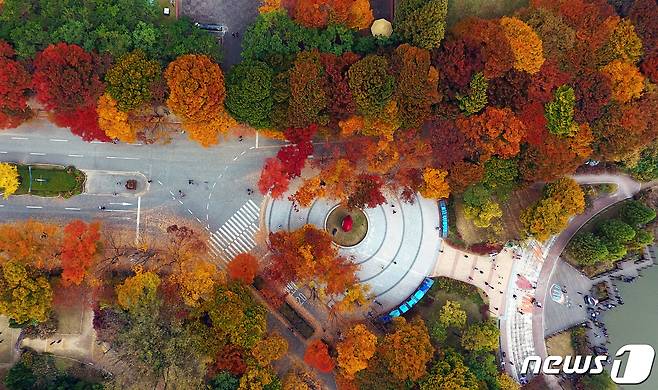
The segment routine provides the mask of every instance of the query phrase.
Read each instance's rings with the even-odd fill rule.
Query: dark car
[[[217,32],[223,35],[227,32],[228,32],[228,29],[226,25],[220,24],[212,24],[195,22],[194,25],[204,30],[215,32]]]
[[[585,303],[588,305],[590,305],[594,306],[598,304],[598,300],[588,295],[585,295],[583,298]]]

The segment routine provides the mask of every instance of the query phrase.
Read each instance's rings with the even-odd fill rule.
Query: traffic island
[[[29,165],[18,164],[16,165],[20,178],[20,183],[18,188],[14,195],[32,195],[44,197],[55,197],[60,196],[66,198],[81,194],[84,189],[86,175],[81,171],[71,166],[66,167],[53,165]]]
[[[329,212],[325,221],[325,230],[332,236],[333,242],[342,247],[352,247],[360,243],[366,237],[368,230],[368,220],[365,213],[361,209],[355,208],[350,208],[340,205],[338,205]]]

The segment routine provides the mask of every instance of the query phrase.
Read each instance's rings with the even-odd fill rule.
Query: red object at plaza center
[[[342,230],[346,232],[352,231],[351,230],[353,226],[353,220],[351,216],[349,215],[347,215],[347,216],[343,218],[341,225]]]

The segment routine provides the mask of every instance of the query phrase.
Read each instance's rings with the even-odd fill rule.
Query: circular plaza
[[[373,299],[371,309],[375,313],[384,314],[398,305],[416,291],[426,277],[431,274],[435,267],[441,245],[441,239],[437,227],[440,221],[438,208],[436,202],[417,195],[413,204],[403,202],[396,197],[386,197],[388,202],[377,207],[362,210],[365,217],[365,227],[362,238],[358,236],[353,242],[347,241],[347,246],[338,241],[339,254],[350,259],[360,267],[357,273],[360,282],[368,285]],[[296,230],[307,224],[312,224],[321,229],[327,229],[328,233],[342,233],[339,225],[345,216],[345,210],[335,218],[334,224],[328,224],[333,212],[341,209],[338,202],[326,199],[317,199],[309,208],[302,208],[288,200],[286,194],[280,200],[268,199],[265,214],[265,224],[270,232],[281,230]],[[354,216],[356,228],[359,223],[359,216]]]

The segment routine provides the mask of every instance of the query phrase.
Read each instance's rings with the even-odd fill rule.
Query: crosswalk
[[[259,229],[259,214],[260,210],[256,203],[251,200],[249,200],[239,209],[215,232],[211,233],[209,243],[210,253],[226,265],[230,260],[238,254],[248,252],[256,246],[254,239],[255,234]]]

